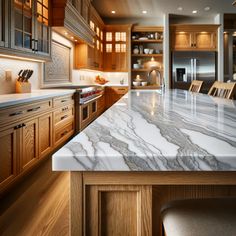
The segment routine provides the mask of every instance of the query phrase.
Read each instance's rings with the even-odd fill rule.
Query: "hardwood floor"
[[[63,172],[52,172],[51,167],[51,158],[49,158],[33,173],[26,177],[24,181],[20,183],[4,196],[0,200],[0,236],[21,236],[42,235],[65,236],[69,235],[69,173]]]

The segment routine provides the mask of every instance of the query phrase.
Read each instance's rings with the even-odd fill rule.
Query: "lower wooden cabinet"
[[[20,128],[21,136],[19,142],[20,140],[22,150],[22,154],[20,160],[20,171],[24,171],[26,169],[31,167],[37,160],[39,156],[38,153],[38,135],[39,131],[38,126],[38,119],[34,119],[34,120],[29,121],[22,124],[22,128]]]
[[[45,156],[52,150],[53,146],[53,137],[52,139],[53,131],[53,125],[52,114],[50,113],[39,117],[39,156],[40,158]]]
[[[112,86],[110,87],[106,87],[105,92],[106,99],[105,97],[106,103],[106,108],[108,109],[110,107],[116,102],[123,96],[128,92],[128,87],[124,86]]]
[[[14,179],[17,174],[17,163],[17,133],[13,126],[4,130],[0,130],[0,181],[0,189],[4,187],[10,182]]]
[[[9,107],[5,109],[0,109],[0,114],[19,114],[23,116],[14,120],[6,120],[6,124],[0,122],[0,193],[12,183],[13,181],[39,163],[39,160],[46,156],[57,147],[73,135],[74,131],[74,101],[72,96],[66,96],[58,97],[52,100],[48,100],[22,105],[18,105],[13,107]],[[36,112],[29,115],[27,117],[22,115],[27,112],[31,112],[31,107],[39,107]],[[40,112],[40,108],[39,104],[45,104],[49,104],[48,110],[44,109]],[[54,107],[50,107],[53,102]]]

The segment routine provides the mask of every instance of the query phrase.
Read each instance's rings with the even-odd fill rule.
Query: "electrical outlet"
[[[12,79],[12,71],[10,70],[6,70],[5,73],[5,80],[7,81],[11,81]]]

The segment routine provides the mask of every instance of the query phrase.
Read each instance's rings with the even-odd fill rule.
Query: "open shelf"
[[[157,40],[153,39],[150,39],[146,40],[132,40],[133,43],[163,43],[163,40],[161,39]]]
[[[151,70],[153,68],[144,68],[142,69],[133,69],[130,71],[135,72],[147,72]],[[157,69],[161,72],[164,70],[162,69]]]
[[[161,57],[164,55],[162,54],[132,54],[132,57]]]

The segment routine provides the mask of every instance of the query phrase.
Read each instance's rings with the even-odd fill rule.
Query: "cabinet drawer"
[[[74,132],[74,120],[72,119],[63,126],[62,126],[59,128],[55,129],[55,136],[54,134],[55,140],[55,145],[57,145],[64,141],[71,136]]]
[[[68,96],[58,97],[53,99],[53,103],[54,107],[55,108],[63,106],[70,104],[74,102],[73,97],[73,95],[66,95]]]
[[[35,103],[27,105],[20,105],[13,108],[11,108],[0,110],[0,124],[5,124],[9,122],[16,121],[19,119],[31,117],[33,115],[48,111],[52,106],[52,100],[46,100],[44,101]]]
[[[72,105],[68,105],[56,110],[54,113],[54,124],[56,125],[68,120],[68,119],[72,119],[70,118],[74,117],[74,107]]]
[[[128,91],[128,87],[112,87],[113,92],[117,94],[123,94],[123,95],[127,93]]]

